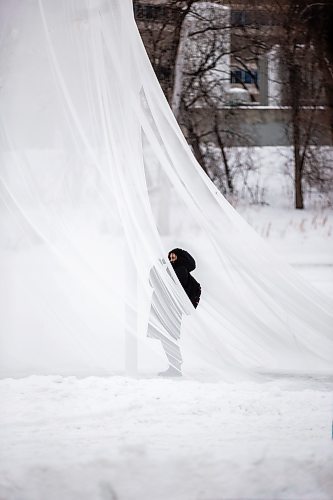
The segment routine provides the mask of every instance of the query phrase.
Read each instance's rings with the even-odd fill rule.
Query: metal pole
[[[137,314],[136,310],[137,306],[137,294],[138,284],[137,271],[133,261],[133,258],[128,249],[126,249],[127,257],[125,260],[126,263],[125,268],[125,296],[127,299],[125,307],[125,371],[128,376],[137,376],[138,372],[138,341],[137,337],[138,331],[137,318]]]

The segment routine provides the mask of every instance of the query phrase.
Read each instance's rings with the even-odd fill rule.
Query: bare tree
[[[170,105],[173,97],[176,75],[176,62],[179,54],[182,38],[182,31],[184,20],[194,5],[201,0],[168,0],[160,4],[152,5],[143,3],[139,0],[134,0],[134,9],[139,28],[144,41],[153,67],[159,79]]]
[[[277,0],[273,3],[256,0],[242,0],[242,9],[228,21],[221,1],[208,2],[203,4],[200,0],[168,0],[159,5],[145,7],[151,15],[146,16],[141,31],[146,41],[150,58],[158,77],[198,161],[206,172],[223,191],[231,196],[234,192],[233,167],[229,157],[229,148],[246,143],[246,138],[240,137],[239,128],[230,126],[226,119],[228,112],[225,107],[228,102],[223,87],[227,88],[230,81],[230,68],[235,67],[242,69],[251,77],[253,83],[249,93],[251,102],[257,101],[261,83],[256,80],[255,75],[260,58],[278,43],[281,67],[280,75],[282,90],[281,104],[290,108],[290,117],[288,125],[293,152],[293,163],[295,208],[304,208],[304,186],[317,181],[320,190],[324,183],[318,180],[328,176],[320,173],[321,157],[316,139],[321,132],[318,126],[318,106],[321,102],[324,88],[331,107],[331,131],[333,126],[333,93],[332,44],[327,36],[331,25],[321,19],[322,14],[328,15],[332,8],[328,2]],[[249,86],[234,73],[234,83],[249,91]],[[210,115],[209,123],[201,124],[203,114]],[[313,29],[312,23],[324,29],[322,34]],[[243,163],[239,166],[248,172],[249,166]],[[224,123],[221,119],[220,108],[224,108]],[[135,4],[140,5],[140,0],[135,0]],[[315,166],[316,154],[319,162]]]
[[[241,46],[235,49],[230,46],[231,28],[230,10],[223,6],[213,5],[208,8],[206,4],[204,10],[198,6],[193,8],[187,20],[188,26],[187,33],[186,60],[183,69],[182,94],[181,93],[179,121],[198,161],[209,176],[225,196],[230,199],[234,198],[235,192],[234,177],[239,169],[248,170],[254,165],[248,153],[246,161],[235,161],[234,154],[230,154],[230,149],[238,146],[240,139],[243,144],[248,142],[239,132],[239,127],[232,125],[230,119],[234,113],[234,108],[227,109],[226,105],[229,99],[230,77],[230,58],[236,55],[240,58],[245,49],[245,41],[244,36]],[[243,61],[243,68],[247,67],[249,59]]]
[[[330,124],[332,140],[333,142],[333,40],[332,33],[333,5],[331,0],[317,2],[312,0],[300,0],[300,20],[304,28],[307,44],[311,43],[315,50],[317,61],[323,76],[323,82],[330,113]]]
[[[278,46],[277,58],[274,62],[277,70],[281,95],[279,104],[290,108],[290,117],[287,125],[293,150],[293,169],[295,208],[304,209],[304,190],[306,186],[313,186],[316,178],[318,182],[318,189],[323,189],[323,183],[318,180],[322,178],[327,179],[328,170],[320,152],[320,136],[326,133],[320,117],[320,110],[319,106],[324,104],[324,93],[330,109],[330,125],[332,138],[333,133],[333,43],[330,34],[333,6],[332,2],[315,2],[308,0],[295,1],[291,0],[278,0],[261,5],[260,15],[272,19],[272,23],[275,27],[270,38],[264,29],[244,30],[244,38],[248,34],[252,40],[257,39],[255,44],[256,50],[267,52],[274,46]]]
[[[318,60],[317,53],[310,39],[306,35],[304,23],[304,2],[289,2],[279,3],[281,21],[281,35],[279,52],[281,73],[280,77],[283,81],[285,102],[290,106],[290,123],[294,162],[294,180],[295,208],[304,209],[304,185],[311,178],[310,171],[313,167],[317,172],[320,168],[320,154],[315,163],[315,153],[319,149],[314,147],[318,136],[321,132],[318,126],[318,107],[322,100],[324,85],[324,80]]]

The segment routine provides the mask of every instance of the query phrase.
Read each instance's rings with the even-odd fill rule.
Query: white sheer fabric
[[[146,337],[150,328],[177,344],[179,325],[182,321],[181,345],[186,373],[215,372],[229,380],[275,370],[331,371],[333,358],[332,315],[331,302],[307,284],[273,252],[242,219],[211,183],[195,160],[170,110],[151,67],[135,24],[130,0],[3,0],[0,5],[1,51],[0,71],[1,169],[0,175],[1,373],[7,377],[38,373],[81,374],[117,373],[124,369],[126,357],[135,361],[137,339],[139,367],[142,373],[150,373],[163,366],[163,354],[159,343]],[[186,248],[198,262],[194,275],[202,285],[202,297],[198,310],[194,309],[167,260],[167,252],[174,247]]]

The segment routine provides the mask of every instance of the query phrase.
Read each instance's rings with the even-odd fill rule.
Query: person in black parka
[[[200,299],[201,291],[201,286],[190,273],[196,268],[196,264],[194,259],[188,252],[184,250],[179,248],[175,248],[169,252],[168,257],[179,280],[190,300],[195,308],[197,307]]]
[[[190,273],[196,268],[196,263],[192,256],[186,251],[179,248],[175,248],[169,252],[168,257],[171,264],[181,284],[193,305],[196,309],[199,303],[201,292],[201,286]],[[162,336],[160,339],[164,350],[169,362],[169,368],[164,372],[159,373],[160,376],[181,376],[181,370],[182,358],[180,348],[178,344]],[[174,338],[178,341],[180,337],[181,315],[180,313],[179,324],[179,334]]]

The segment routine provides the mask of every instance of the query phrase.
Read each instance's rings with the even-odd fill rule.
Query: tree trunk
[[[295,208],[298,209],[304,209],[303,193],[302,184],[302,161],[300,153],[300,149],[294,145],[294,161],[295,169],[294,173],[295,195]]]
[[[333,143],[333,87],[332,68],[329,68],[327,61],[320,57],[319,62],[321,63],[320,66],[324,75],[325,81],[324,85],[325,91],[329,112],[330,129],[331,135],[332,145]]]
[[[218,128],[218,118],[216,115],[215,120],[214,130],[216,137],[218,146],[219,146],[221,153],[224,165],[227,182],[228,189],[230,194],[233,194],[234,190],[228,159],[226,155],[225,148],[224,144],[221,137],[220,132]]]
[[[323,84],[327,102],[329,113],[329,118],[331,138],[333,144],[333,64],[332,66],[333,57],[328,58],[325,53],[320,37],[315,36],[313,37],[314,43],[314,47],[316,52],[318,64],[323,76],[324,80]]]
[[[185,19],[187,15],[190,11],[192,6],[197,0],[187,0],[187,3],[184,9],[179,8],[179,17],[175,25],[173,36],[173,40],[171,46],[171,53],[170,60],[174,63],[171,65],[170,84],[170,92],[168,96],[167,96],[169,104],[172,105],[175,93],[176,75],[177,69],[179,72],[179,68],[177,66],[177,62],[179,59],[179,55],[180,45],[182,45],[182,34],[183,24]]]
[[[204,156],[202,153],[200,146],[200,138],[197,134],[191,121],[191,116],[188,116],[185,125],[187,130],[186,137],[187,140],[192,148],[194,156],[207,175],[209,176],[209,174],[206,167]],[[185,111],[184,116],[186,116],[186,112]]]
[[[292,99],[291,105],[292,109],[292,123],[293,137],[294,159],[294,172],[295,194],[295,209],[304,209],[302,182],[303,164],[301,152],[301,137],[300,114],[299,91],[299,86],[295,83],[299,81],[296,74],[298,73],[298,68],[293,68],[292,71],[295,77],[291,91]]]
[[[192,146],[194,156],[207,175],[209,175],[205,165],[205,162],[204,157],[201,151],[199,138],[192,132],[190,132],[190,139],[189,137],[191,148]]]
[[[188,23],[184,21],[180,30],[177,49],[175,63],[172,70],[172,84],[170,102],[172,110],[176,118],[179,118],[180,104],[182,95],[183,79],[183,71],[185,51],[186,39],[188,35]]]
[[[304,17],[304,21],[306,24],[309,38],[312,42],[316,52],[318,63],[324,77],[324,85],[330,117],[330,130],[333,144],[333,39],[331,33],[331,22],[333,14],[333,6],[332,1],[320,2],[309,2],[309,0],[302,0]]]
[[[291,103],[291,120],[294,155],[294,177],[295,199],[295,209],[304,209],[303,190],[302,182],[303,172],[304,155],[302,155],[301,148],[301,143],[302,139],[301,135],[301,118],[300,111],[301,107],[300,98],[300,94],[302,82],[301,78],[300,69],[295,59],[295,52],[292,51],[288,53],[288,67],[290,91]]]

